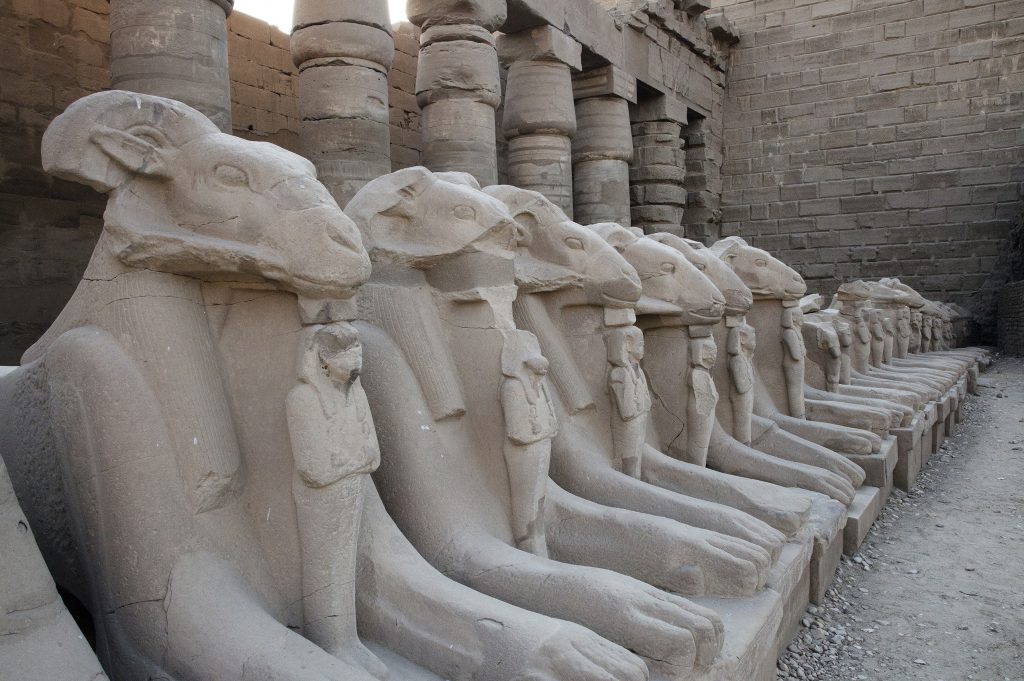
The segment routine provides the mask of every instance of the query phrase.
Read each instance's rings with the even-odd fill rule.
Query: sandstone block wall
[[[0,126],[0,365],[17,364],[23,351],[52,323],[80,280],[102,225],[103,199],[85,187],[53,179],[42,171],[39,155],[40,138],[47,125],[70,103],[85,95],[110,87],[108,0],[4,0],[0,2]],[[242,137],[272,142],[292,150],[297,149],[296,71],[289,56],[289,35],[253,17],[234,11],[228,22],[234,132]],[[413,92],[418,36],[411,24],[396,28],[396,64],[392,76],[392,151],[396,168],[419,164],[419,116]]]
[[[997,314],[998,342],[999,349],[1003,352],[1017,356],[1024,356],[1024,281],[1017,281],[1003,287],[998,294]]]
[[[745,235],[798,268],[813,288],[830,294],[843,279],[897,274],[929,296],[959,302],[990,321],[1002,274],[994,269],[1009,229],[1020,212],[1024,157],[1024,3],[1020,0],[713,0],[740,31],[741,39],[734,49],[724,109],[723,233]]]

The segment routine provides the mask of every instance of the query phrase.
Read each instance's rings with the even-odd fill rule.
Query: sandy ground
[[[1024,681],[1024,359],[1001,359],[983,375],[981,392],[966,405],[967,418],[929,463],[910,494],[895,493],[858,554],[844,561],[826,604],[809,611],[802,630],[779,664],[779,678],[835,681],[892,680],[962,681]]]

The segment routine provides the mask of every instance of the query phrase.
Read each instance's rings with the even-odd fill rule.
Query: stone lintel
[[[498,35],[497,46],[500,61],[506,65],[523,60],[538,61],[556,61],[567,65],[572,69],[577,71],[581,69],[582,47],[574,38],[551,26],[545,25],[531,28],[514,33]]]
[[[657,121],[670,121],[686,126],[689,121],[688,114],[690,107],[687,102],[672,95],[663,95],[655,97],[648,98],[638,102],[629,108],[632,122],[637,123]],[[703,114],[700,109],[694,109]]]
[[[600,96],[617,96],[633,104],[637,103],[637,81],[635,77],[614,65],[608,65],[603,67],[588,70],[574,75],[573,80],[574,99],[582,99]]]
[[[738,43],[740,39],[738,32],[722,11],[706,14],[705,17],[705,22],[712,35],[715,39],[730,45]]]

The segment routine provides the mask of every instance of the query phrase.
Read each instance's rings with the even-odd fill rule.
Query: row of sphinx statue
[[[577,225],[541,194],[508,186],[480,187],[470,175],[407,168],[369,182],[342,211],[304,159],[278,147],[221,134],[203,115],[173,100],[113,90],[82,98],[51,124],[42,141],[45,170],[108,194],[103,230],[81,284],[50,329],[0,382],[0,565],[0,678],[7,680],[348,681],[399,679],[616,681],[735,678],[754,648],[773,672],[775,648],[816,587],[825,587],[852,508],[865,491],[891,486],[893,431],[909,431],[920,449],[931,404],[962,399],[988,355],[981,349],[956,349],[958,313],[892,279],[845,284],[831,304],[807,293],[802,277],[771,255],[733,236],[708,247],[670,234],[645,235],[617,224]],[[746,640],[736,634],[758,617],[766,622]]]

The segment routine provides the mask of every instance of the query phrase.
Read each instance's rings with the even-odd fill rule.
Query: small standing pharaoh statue
[[[733,418],[733,435],[739,441],[745,444],[750,444],[752,439],[751,427],[753,410],[753,394],[754,380],[753,359],[756,346],[756,333],[753,327],[742,320],[730,329],[727,341],[727,349],[729,356],[729,372],[731,380],[730,394]]]
[[[366,478],[379,464],[379,448],[365,394],[359,380],[362,363],[361,347],[355,328],[344,322],[321,326],[309,326],[302,333],[298,358],[298,383],[287,395],[286,414],[296,472],[293,484],[293,496],[296,504],[302,566],[303,626],[305,636],[335,656],[366,666],[366,661],[374,656],[360,644],[355,628],[355,562]]]
[[[825,363],[824,370],[826,385],[826,391],[833,393],[838,392],[842,376],[842,365],[843,357],[842,348],[838,333],[829,333],[828,330],[835,330],[830,324],[827,329],[823,326],[819,326],[816,331],[818,347],[825,351]]]
[[[557,433],[557,419],[548,391],[545,379],[548,369],[548,361],[541,354],[537,340],[530,332],[516,331],[505,334],[501,360],[504,379],[499,393],[505,422],[506,436],[504,452],[511,494],[513,538],[518,548],[543,557],[547,556],[544,522],[544,504],[550,461],[551,441]]]
[[[914,354],[920,352],[922,347],[923,323],[923,313],[914,309],[911,313],[910,322],[911,331],[908,352]]]
[[[644,339],[641,330],[635,326],[611,328],[606,335],[607,354],[610,367],[608,381],[614,407],[611,416],[611,424],[615,467],[630,476],[639,478],[641,462],[647,427],[647,418],[652,406],[647,380],[640,366],[644,353]]]
[[[905,358],[910,352],[911,337],[913,333],[911,323],[911,310],[908,308],[901,308],[898,312],[896,327],[896,345],[897,347],[896,356],[900,358]]]
[[[690,327],[690,391],[687,410],[688,430],[688,452],[691,461],[702,465],[706,464],[709,446],[715,419],[715,412],[719,397],[711,372],[717,357],[717,346],[709,328],[704,336],[700,334],[704,327]]]
[[[845,385],[850,384],[852,379],[852,361],[851,357],[853,341],[853,328],[851,324],[838,316],[833,319],[833,325],[836,331],[840,349],[840,374],[839,383]]]
[[[806,351],[803,341],[801,328],[803,321],[803,314],[799,307],[788,307],[783,311],[782,319],[783,366],[790,412],[790,415],[797,418],[805,418],[804,394],[803,389],[805,374]]]

